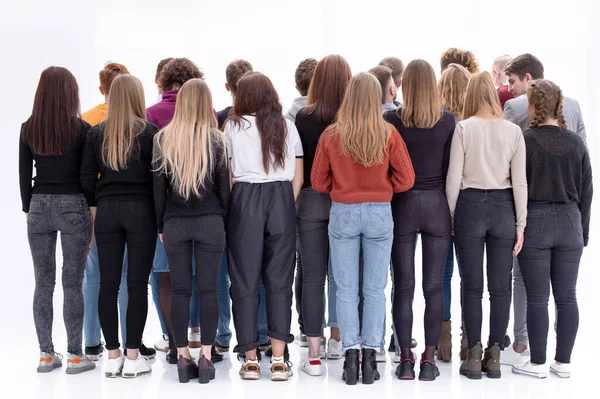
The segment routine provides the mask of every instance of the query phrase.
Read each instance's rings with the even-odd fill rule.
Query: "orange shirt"
[[[105,116],[107,112],[107,103],[97,105],[97,106],[87,111],[82,114],[81,118],[92,126],[92,127],[97,125],[104,120]]]

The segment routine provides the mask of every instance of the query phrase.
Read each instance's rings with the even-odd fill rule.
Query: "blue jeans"
[[[84,309],[84,329],[85,347],[92,347],[101,344],[101,329],[98,311],[98,302],[100,286],[100,273],[97,248],[95,240],[87,258],[83,283]],[[127,255],[127,249],[126,247],[124,256],[121,281],[118,298],[120,323],[123,349],[126,343],[126,318],[128,302],[127,281],[127,272],[128,268]]]
[[[390,203],[373,203],[343,204],[334,202],[332,205],[328,230],[330,243],[333,273],[337,288],[337,314],[344,350],[365,348],[379,350],[384,332],[385,308],[385,288],[387,284],[393,236],[393,222]],[[362,290],[364,299],[362,321],[362,328],[359,322],[359,257],[362,246],[364,261],[363,284]]]
[[[443,282],[443,293],[444,315],[444,321],[449,321],[451,318],[451,282],[453,274],[454,262],[454,240],[452,236],[450,239],[450,243],[444,271]]]

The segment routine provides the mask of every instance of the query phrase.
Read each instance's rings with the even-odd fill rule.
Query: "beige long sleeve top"
[[[523,232],[526,226],[527,208],[526,151],[523,135],[519,126],[503,119],[486,119],[478,117],[472,117],[457,124],[451,146],[449,168],[446,183],[446,192],[451,214],[454,214],[460,190],[471,188],[488,190],[495,189],[507,189],[512,188],[515,205],[517,231]]]

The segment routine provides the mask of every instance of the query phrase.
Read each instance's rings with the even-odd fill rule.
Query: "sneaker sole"
[[[376,358],[376,362],[379,363],[384,363],[388,360],[385,357],[383,358]]]
[[[101,353],[102,354],[94,355],[86,354],[91,360],[95,362],[99,361],[102,356],[103,358],[103,354]]]
[[[154,344],[154,349],[157,351],[161,352],[168,353],[169,349],[168,345],[167,347],[160,348],[155,345]]]
[[[562,378],[570,378],[571,374],[570,372],[561,372],[552,368],[550,368],[550,372],[556,375],[557,377]]]
[[[288,380],[291,375],[291,373],[287,372],[283,372],[279,373],[275,372],[277,373],[271,373],[270,377],[271,381],[288,381]]]
[[[539,379],[543,379],[547,377],[547,373],[536,373],[523,370],[516,368],[513,366],[511,369],[513,373],[519,375],[523,375],[536,378]]]
[[[480,371],[473,372],[471,371],[460,371],[460,374],[467,377],[469,379],[478,380],[482,379],[482,372]]]
[[[326,357],[326,359],[333,360],[337,360],[342,358],[344,356],[340,353],[341,354],[334,354],[328,353]]]
[[[48,373],[54,370],[55,369],[62,367],[62,364],[55,364],[57,365],[45,366],[38,366],[37,368],[37,372],[40,373]]]
[[[106,378],[117,378],[121,377],[121,373],[120,371],[118,372],[106,372],[104,373]]]
[[[131,379],[136,378],[143,375],[149,374],[151,373],[151,369],[150,371],[146,371],[134,373],[122,373],[122,378]]]
[[[243,380],[259,380],[260,378],[260,373],[247,373],[241,372],[239,373]]]
[[[96,367],[96,365],[92,363],[90,366],[84,367],[72,368],[74,367],[67,367],[66,372],[66,374],[70,375],[74,375],[82,373],[88,371],[94,370]]]
[[[322,369],[320,369],[317,371],[311,371],[311,369],[307,368],[301,368],[302,371],[308,375],[313,376],[321,376],[322,374]]]

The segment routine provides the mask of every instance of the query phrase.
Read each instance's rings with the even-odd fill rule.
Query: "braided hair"
[[[550,118],[556,119],[561,127],[566,128],[566,121],[563,112],[563,96],[560,87],[553,82],[545,79],[539,79],[532,82],[527,93],[529,105],[533,107],[534,113],[531,118],[530,128],[534,128],[544,124]]]

